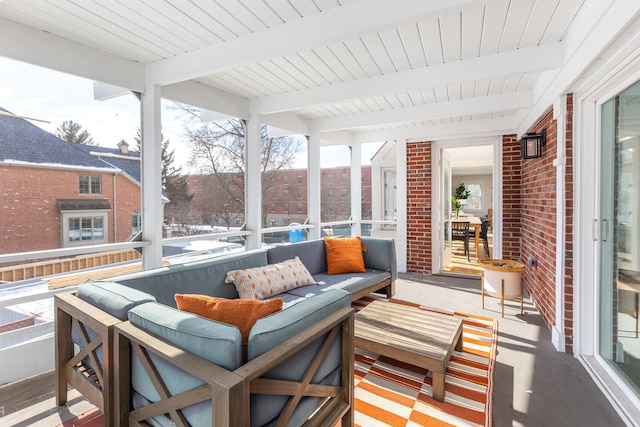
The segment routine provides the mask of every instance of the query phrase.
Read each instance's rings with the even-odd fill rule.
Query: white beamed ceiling
[[[286,129],[286,123],[296,123],[297,131],[348,131],[357,139],[406,137],[429,139],[481,135],[524,132],[555,98],[564,94],[601,52],[603,35],[610,39],[638,21],[640,2],[627,0],[180,0],[116,1],[112,0],[1,0],[0,6],[0,56],[21,60],[138,92],[153,83],[164,87],[163,96],[216,112],[212,115],[247,118],[250,114],[261,114],[269,124]]]

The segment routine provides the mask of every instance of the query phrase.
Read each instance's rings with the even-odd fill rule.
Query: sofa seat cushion
[[[342,289],[352,294],[382,281],[390,278],[390,273],[385,271],[375,270],[370,269],[363,273],[348,273],[336,275],[331,275],[326,273],[314,275],[314,279],[318,282],[324,284],[305,287],[306,288],[295,289],[288,292],[290,294],[308,298],[314,295],[325,293],[334,289]]]
[[[274,264],[270,264],[260,267],[229,271],[226,280],[229,283],[233,283],[237,291],[241,298],[252,299],[265,299],[288,291],[292,289],[316,283],[312,276],[298,257],[295,258]]]
[[[114,282],[104,281],[95,281],[90,279],[79,285],[76,291],[76,296],[117,318],[123,321],[127,321],[127,312],[138,305],[149,302],[157,301],[153,295]]]
[[[242,337],[243,343],[247,342],[249,333],[255,322],[259,319],[282,309],[283,303],[281,298],[276,298],[268,300],[242,299],[228,299],[203,295],[191,294],[176,294],[175,297],[177,304],[179,310],[190,312],[206,318],[228,324],[237,326],[240,331]]]

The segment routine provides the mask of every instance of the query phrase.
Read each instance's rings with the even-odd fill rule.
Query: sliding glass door
[[[601,106],[601,166],[599,222],[600,267],[599,288],[599,352],[610,364],[625,382],[640,396],[640,346],[639,329],[640,261],[640,80]]]

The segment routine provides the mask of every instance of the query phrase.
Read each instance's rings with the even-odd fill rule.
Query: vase
[[[458,219],[459,217],[459,210],[461,210],[457,208],[455,211],[455,218]]]

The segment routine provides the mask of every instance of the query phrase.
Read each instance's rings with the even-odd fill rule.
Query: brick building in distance
[[[0,254],[14,253],[126,241],[140,229],[141,184],[140,152],[128,152],[128,144],[122,140],[116,149],[69,143],[62,140],[21,118],[0,114]]]

